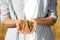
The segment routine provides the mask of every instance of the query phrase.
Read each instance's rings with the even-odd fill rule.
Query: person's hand
[[[18,32],[21,33],[25,34],[29,34],[34,31],[36,27],[36,23],[35,20],[31,19],[32,20],[20,20],[20,23],[18,20],[17,26]]]
[[[29,20],[30,22],[30,27],[32,30],[32,31],[36,30],[36,26],[37,24],[35,20],[33,19]]]
[[[18,21],[16,25],[17,25],[17,28],[19,33],[24,33],[25,35],[28,31],[29,33],[29,28],[28,27],[29,21],[27,20],[20,20],[20,22]]]
[[[23,20],[17,20],[16,24],[18,32],[22,30],[22,24]]]

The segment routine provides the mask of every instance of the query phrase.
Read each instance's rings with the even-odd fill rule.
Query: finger
[[[19,24],[16,24],[18,30],[19,32]]]
[[[31,19],[30,21],[35,27],[37,25],[36,21],[33,19]]]
[[[30,21],[36,31],[36,26],[37,24],[35,20],[33,19],[30,20]]]
[[[33,19],[30,20],[35,23],[37,22]]]

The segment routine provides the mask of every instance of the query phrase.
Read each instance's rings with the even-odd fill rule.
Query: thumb
[[[20,28],[18,23],[17,25],[16,23],[17,29],[19,32],[19,28]]]
[[[36,29],[36,25],[37,25],[36,21],[34,19],[28,20],[33,23],[31,24],[35,27],[33,28]]]

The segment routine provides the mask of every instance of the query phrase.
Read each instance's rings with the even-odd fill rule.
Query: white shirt
[[[24,12],[28,20],[32,18],[36,18],[37,16],[38,9],[37,0],[24,0]]]
[[[14,7],[15,11],[18,16],[19,19],[20,19],[20,16],[19,15],[20,15],[20,13],[22,13],[23,12],[23,16],[25,14],[26,18],[29,20],[30,19],[33,17],[33,18],[36,18],[37,17],[37,12],[38,12],[38,5],[37,5],[37,0],[19,0],[17,1],[17,0],[12,0],[13,6]],[[22,2],[21,2],[22,1]],[[17,13],[18,13],[18,14]]]
[[[36,18],[37,17],[38,5],[37,5],[37,0],[24,0],[24,2],[22,2],[25,5],[21,7],[21,0],[11,0],[12,1],[13,7],[19,19],[20,19],[20,15],[22,19],[22,15],[19,14],[23,11],[23,13],[26,15],[27,19],[29,20],[30,18]],[[7,30],[6,37],[5,37],[5,40],[16,40],[16,36],[17,36],[17,28],[8,28],[8,31]],[[0,6],[2,10],[1,21],[4,20],[5,18],[8,18],[8,15],[7,14],[10,11],[7,9],[8,7],[5,4],[4,2],[1,2],[2,0],[0,1],[0,4],[1,6]],[[25,38],[24,34],[19,34],[19,40],[24,40],[24,39],[27,39]],[[48,36],[49,35],[50,36],[50,35],[49,33],[51,30],[49,31],[49,28],[48,27],[46,27],[47,30],[44,30],[47,31],[48,30],[48,32],[44,32],[43,34],[48,33],[48,35],[45,35],[44,37]],[[44,28],[45,26],[43,26],[43,28],[38,27],[38,29],[40,29],[38,30],[39,33],[38,34],[42,34],[42,33],[39,32],[39,30],[41,31],[43,31]],[[10,10],[12,18],[14,19],[15,18],[13,14],[12,10]],[[32,38],[34,34],[33,32],[31,35],[29,35],[31,40],[33,40],[33,38]],[[56,14],[54,13],[49,16],[52,16],[52,18],[54,18],[55,19],[54,16],[56,16]],[[47,3],[46,0],[44,0],[44,5],[46,5],[47,6],[46,2]],[[38,35],[40,39],[42,37]],[[23,7],[23,10],[21,10],[22,8]],[[50,38],[49,36],[48,38]],[[39,40],[38,38],[37,40]],[[32,6],[34,6],[32,7]],[[37,10],[35,11],[35,10]],[[34,14],[36,14],[34,15]],[[34,16],[32,17],[32,16]],[[22,0],[23,1],[23,0]],[[11,5],[10,5],[11,6]],[[10,7],[11,8],[11,7]],[[21,7],[21,8],[20,7]],[[45,7],[44,7],[45,8]],[[35,9],[36,8],[36,9]],[[35,10],[34,9],[35,9]],[[49,13],[48,14],[49,14]],[[42,14],[43,15],[43,14]],[[42,30],[41,29],[42,29]],[[35,36],[34,36],[35,37]],[[44,39],[43,40],[44,40]]]

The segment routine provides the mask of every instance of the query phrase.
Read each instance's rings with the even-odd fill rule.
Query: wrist
[[[38,24],[37,19],[34,19],[35,23]]]
[[[14,20],[15,24],[20,23],[20,20],[15,20],[15,22]]]
[[[36,19],[32,19],[29,21],[33,22],[36,26],[37,24],[37,23]]]

